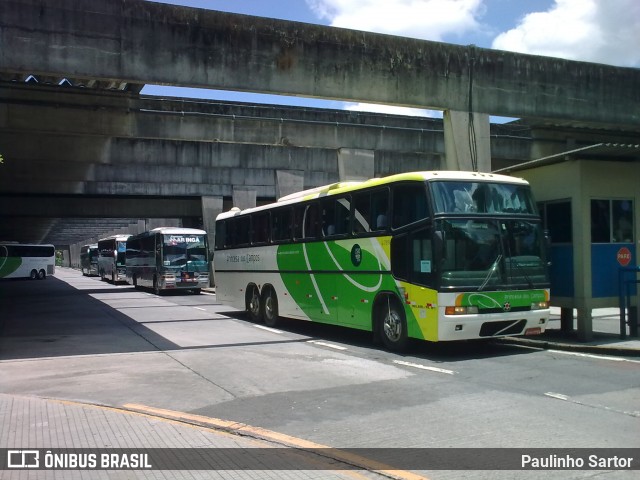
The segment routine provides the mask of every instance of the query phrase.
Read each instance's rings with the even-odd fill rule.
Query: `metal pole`
[[[619,288],[619,292],[620,326],[620,339],[626,339],[626,297],[623,290],[624,286],[624,277],[625,269],[620,267],[618,277]]]

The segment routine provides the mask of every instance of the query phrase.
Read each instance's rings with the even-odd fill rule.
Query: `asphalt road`
[[[285,322],[276,330],[249,322],[242,314],[216,302],[215,295],[168,295],[160,297],[125,285],[112,285],[68,269],[58,269],[56,276],[43,281],[6,281],[0,283],[0,393],[67,399],[113,406],[137,404],[241,422],[333,447],[524,448],[640,448],[640,360],[547,351],[497,343],[431,344],[416,342],[404,356],[388,352],[372,344],[368,333],[296,321]],[[488,472],[430,471],[429,478],[514,478],[513,472]],[[590,478],[594,471],[546,472],[544,478]],[[634,478],[634,472],[597,471],[601,478]]]

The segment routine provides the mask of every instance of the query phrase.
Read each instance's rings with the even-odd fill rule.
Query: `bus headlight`
[[[543,302],[532,302],[530,308],[531,310],[535,310],[548,309],[549,307],[549,302],[545,301],[541,301]]]
[[[457,315],[478,314],[478,306],[446,306],[445,309],[445,315]]]

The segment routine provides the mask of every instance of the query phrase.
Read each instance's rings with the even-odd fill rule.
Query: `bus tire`
[[[38,273],[34,268],[30,273],[30,279],[33,280],[37,279],[38,277]]]
[[[262,317],[266,326],[272,327],[276,327],[279,322],[278,309],[278,303],[276,294],[272,287],[267,287],[263,289],[261,305],[262,313]]]
[[[247,286],[245,300],[245,307],[249,317],[252,322],[260,322],[262,319],[262,314],[261,301],[260,294],[258,288],[255,284],[251,284]]]
[[[112,271],[112,283],[115,285],[117,283],[116,279],[116,275],[115,271]]]
[[[41,280],[46,278],[46,273],[44,269],[41,269],[38,273],[38,279]]]
[[[139,288],[138,284],[137,283],[137,278],[134,274],[132,277],[132,283],[135,290],[138,290]]]
[[[387,349],[396,352],[401,352],[405,350],[408,344],[407,325],[404,312],[398,301],[393,296],[386,296],[377,303],[376,310],[375,326],[377,335]]]
[[[155,294],[159,296],[162,294],[162,290],[160,289],[158,284],[157,277],[154,276],[153,283],[153,290]]]

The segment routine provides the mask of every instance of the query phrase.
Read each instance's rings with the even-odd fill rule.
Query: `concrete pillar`
[[[468,112],[445,110],[443,115],[444,127],[446,166],[447,170],[466,171],[491,172],[490,131],[489,114],[474,113],[470,116]],[[472,160],[472,146],[475,153],[476,165]]]
[[[561,331],[564,333],[569,333],[573,331],[573,308],[561,308],[561,318],[560,316],[561,324]]]
[[[213,249],[213,243],[215,231],[215,220],[218,214],[222,213],[223,209],[223,197],[203,196],[202,199],[202,217],[205,231],[207,231],[210,248]]]
[[[152,230],[156,228],[165,227],[182,227],[182,220],[175,218],[151,218],[146,220],[146,230]]]
[[[255,207],[256,205],[257,190],[251,187],[237,186],[233,186],[232,198],[232,202],[233,206],[241,209],[242,210]]]
[[[585,342],[591,341],[593,338],[593,327],[592,310],[588,308],[578,308],[578,314],[577,323],[578,329],[577,331],[579,340]]]
[[[276,198],[281,198],[287,195],[295,193],[304,190],[304,170],[276,170],[275,173]]]
[[[142,233],[146,231],[147,223],[145,219],[139,219],[137,222],[137,228],[133,231],[131,232],[137,234]]]
[[[202,199],[202,216],[204,229],[207,233],[207,239],[210,253],[214,251],[215,239],[215,220],[218,214],[223,213],[223,197],[203,196]],[[210,254],[209,281],[211,286],[215,286],[214,269],[214,256]]]
[[[340,182],[349,181],[363,181],[374,177],[375,173],[375,155],[373,150],[342,148],[338,149],[338,169]]]

